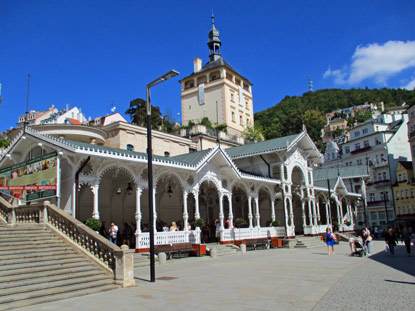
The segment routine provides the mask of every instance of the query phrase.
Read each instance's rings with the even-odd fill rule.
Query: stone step
[[[69,247],[65,248],[55,248],[48,251],[49,250],[39,251],[39,250],[35,252],[31,251],[26,253],[15,253],[11,250],[9,254],[6,254],[0,253],[0,263],[2,264],[7,261],[12,260],[17,260],[23,258],[29,258],[34,259],[42,257],[49,257],[54,258],[52,257],[56,255],[69,254],[75,254],[75,251],[74,251]]]
[[[37,298],[53,295],[61,295],[65,293],[70,292],[85,290],[96,287],[108,286],[111,288],[117,288],[110,280],[106,279],[104,280],[100,280],[89,282],[82,283],[72,284],[65,286],[43,289],[33,291],[24,293],[12,294],[0,297],[0,307],[3,304],[14,304],[23,301],[28,300],[28,305],[34,304],[30,301]],[[58,299],[62,299],[61,297],[57,297]],[[13,305],[14,309],[17,305]]]
[[[4,304],[0,304],[0,311],[10,310],[12,309],[19,308],[45,303],[51,302],[64,299],[80,297],[81,296],[93,294],[114,289],[118,289],[119,287],[113,284],[114,285],[107,285],[103,286],[91,287],[86,289],[76,290],[69,291],[69,292],[53,294],[45,296],[23,300],[18,301]]]
[[[17,250],[38,249],[52,247],[64,247],[65,245],[63,242],[59,241],[53,241],[55,242],[43,243],[42,242],[35,244],[30,244],[32,245],[25,244],[17,245],[13,246],[13,250]],[[0,249],[0,253],[4,251],[6,251],[4,252],[10,251],[11,248],[7,246],[1,246]]]
[[[46,252],[52,252],[60,250],[66,250],[70,251],[73,249],[70,247],[65,245],[59,244],[54,244],[51,246],[45,245],[42,247],[32,248],[34,247],[25,248],[21,247],[18,249],[12,249],[4,250],[0,251],[0,258],[2,258],[6,256],[13,256],[13,255],[21,257],[24,256],[31,254],[36,254]]]
[[[11,234],[7,235],[3,234],[0,234],[0,242],[7,239],[7,240],[14,241],[28,240],[32,240],[36,239],[37,240],[40,238],[50,238],[50,234],[46,232],[40,232],[42,233],[38,233],[32,236],[28,235],[21,235]]]
[[[100,281],[103,281],[105,285],[112,284],[114,283],[104,275],[98,273],[90,275],[85,275],[76,273],[72,275],[66,275],[65,278],[55,279],[48,278],[42,282],[39,282],[31,284],[27,282],[20,282],[21,286],[13,286],[13,282],[8,284],[11,285],[7,288],[0,290],[0,303],[5,296],[19,295],[44,290],[61,287],[64,287],[84,283],[88,283]],[[32,281],[37,281],[36,279]]]
[[[76,263],[72,264],[67,264],[58,268],[54,269],[27,269],[26,273],[22,273],[11,275],[6,275],[0,278],[0,284],[10,282],[20,281],[24,280],[41,278],[46,277],[51,277],[81,272],[87,271],[88,272],[92,271],[91,266],[87,263],[81,264]]]
[[[60,261],[65,259],[66,260],[72,258],[78,258],[79,256],[77,253],[73,252],[61,252],[60,254],[56,253],[51,256],[47,256],[40,254],[37,255],[39,256],[29,257],[31,256],[25,257],[27,256],[16,259],[13,259],[3,260],[3,258],[0,260],[1,266],[4,266],[5,269],[14,268],[15,268],[19,265],[23,265],[26,267],[30,266],[31,263],[35,263],[38,265],[42,265],[43,262],[60,262]],[[0,271],[4,270],[0,266]],[[25,265],[25,264],[29,264],[30,265]]]
[[[47,261],[40,263],[36,263],[27,264],[27,263],[13,266],[9,265],[4,269],[0,265],[0,277],[18,274],[36,271],[44,271],[48,269],[52,270],[61,268],[68,264],[82,265],[85,261],[87,265],[89,264],[86,260],[82,258],[77,257],[75,258],[66,259],[58,261]]]
[[[0,249],[4,249],[5,247],[9,247],[9,248],[13,247],[17,247],[26,245],[32,247],[38,245],[43,245],[51,243],[55,243],[60,242],[60,241],[50,237],[49,238],[45,238],[31,239],[29,238],[25,240],[21,239],[22,240],[2,240],[0,243]]]

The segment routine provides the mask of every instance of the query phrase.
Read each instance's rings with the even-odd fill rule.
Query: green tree
[[[139,98],[130,101],[130,107],[126,110],[125,114],[130,116],[131,123],[140,126],[146,127],[147,125],[146,100]],[[155,106],[151,106],[151,128],[158,130],[162,128],[163,124],[163,120],[161,112],[159,107]]]
[[[247,126],[243,134],[244,137],[248,140],[257,142],[262,141],[264,141],[264,137],[261,132],[253,127]]]
[[[10,142],[11,141],[7,138],[0,138],[0,148],[5,148],[9,146]]]

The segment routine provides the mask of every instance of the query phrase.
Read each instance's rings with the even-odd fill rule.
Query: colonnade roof
[[[235,159],[257,155],[269,153],[278,151],[287,150],[290,146],[294,142],[303,134],[303,132],[298,134],[277,138],[261,142],[249,144],[231,148],[225,149],[226,153],[233,159]]]
[[[318,181],[325,181],[328,179],[337,179],[338,177],[345,178],[354,178],[369,177],[367,165],[355,165],[357,166],[340,167],[336,167],[317,169],[313,171],[313,179],[315,184],[317,180]]]

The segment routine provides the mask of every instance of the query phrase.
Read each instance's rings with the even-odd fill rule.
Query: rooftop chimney
[[[196,58],[193,60],[194,66],[194,73],[196,73],[200,71],[202,67],[202,59],[198,58]]]

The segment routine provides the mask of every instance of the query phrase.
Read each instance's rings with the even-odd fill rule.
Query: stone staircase
[[[210,243],[206,245],[207,250],[208,250],[214,247],[216,248],[218,257],[235,255],[237,254],[241,254],[239,247],[236,246],[232,244],[222,244]]]
[[[310,249],[315,248],[324,247],[327,245],[322,241],[320,236],[314,236],[310,237],[304,236],[296,236],[297,242],[294,248],[306,248]]]
[[[19,225],[12,228],[0,225],[0,310],[6,310],[90,294],[112,289],[119,288],[114,282],[113,275],[103,269],[67,244],[41,225],[33,224],[29,225]]]

